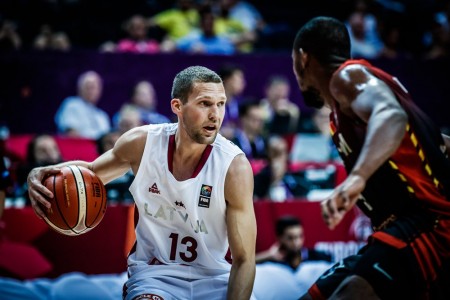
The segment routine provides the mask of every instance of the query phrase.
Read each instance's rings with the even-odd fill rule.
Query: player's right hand
[[[350,174],[342,183],[335,188],[330,196],[326,199],[321,202],[322,217],[327,225],[330,229],[334,229],[341,221],[346,213],[348,211],[355,205],[365,187],[365,181],[360,175]]]
[[[31,203],[31,205],[38,217],[43,218],[45,215],[41,208],[39,205],[40,202],[44,207],[50,208],[51,205],[47,198],[53,198],[53,193],[44,186],[42,182],[46,176],[56,174],[62,171],[58,168],[54,167],[41,167],[32,169],[28,175],[27,180],[28,188],[28,192]]]

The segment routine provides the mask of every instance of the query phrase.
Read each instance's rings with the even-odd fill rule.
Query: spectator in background
[[[425,59],[436,59],[446,57],[448,57],[450,53],[450,23],[449,19],[450,11],[450,1],[447,1],[444,6],[442,10],[434,14],[431,26],[431,43],[425,53],[424,56]]]
[[[134,15],[126,21],[123,27],[126,33],[126,37],[120,40],[117,44],[115,52],[141,53],[152,54],[160,52],[160,47],[159,42],[155,39],[149,38],[148,33],[148,28],[146,23],[146,19],[141,15]]]
[[[162,44],[170,45],[188,34],[194,29],[199,27],[199,15],[194,0],[176,0],[176,7],[162,11],[154,15],[147,20],[147,25],[151,28],[157,27],[161,29],[165,32],[165,36],[163,39]],[[171,46],[165,46],[163,47],[171,48]]]
[[[118,113],[117,120],[117,127],[115,127],[115,131],[116,130],[121,134],[122,134],[128,131],[133,128],[140,126],[144,125],[143,124],[140,112],[136,106],[130,105],[124,105]]]
[[[220,0],[220,5],[222,10],[227,10],[229,17],[233,19],[238,20],[243,23],[244,27],[248,30],[252,32],[263,31],[266,24],[262,15],[259,11],[254,5],[247,1],[237,0]]]
[[[65,52],[71,50],[71,44],[70,40],[68,36],[65,32],[59,31],[54,33],[53,30],[48,24],[44,24],[41,28],[40,32],[35,38],[33,42],[33,48],[37,50],[53,50]]]
[[[121,133],[117,131],[113,130],[109,132],[104,134],[99,138],[96,141],[96,145],[98,156],[112,149],[114,146],[118,138],[120,137]]]
[[[22,197],[28,198],[27,187],[27,177],[29,172],[34,168],[52,164],[56,164],[64,161],[61,155],[60,149],[54,137],[48,134],[36,134],[30,141],[27,146],[26,161],[18,164],[17,169],[17,185],[15,193],[14,191],[16,197]]]
[[[7,189],[12,184],[9,170],[6,166],[6,158],[3,153],[0,153],[0,219],[2,217],[5,205]]]
[[[102,93],[102,80],[99,74],[94,71],[87,71],[79,76],[78,81],[78,95],[68,97],[63,101],[55,115],[55,121],[59,133],[69,136],[86,138],[91,139],[97,139],[103,134],[109,131],[111,127],[111,121],[107,113],[98,107],[97,105]]]
[[[264,112],[265,125],[267,134],[278,134],[283,135],[291,133],[296,133],[298,129],[300,117],[300,110],[297,104],[294,103],[289,99],[290,95],[290,83],[286,77],[279,75],[274,75],[267,80],[265,87],[265,97],[260,101]]]
[[[245,89],[246,85],[245,75],[243,69],[237,65],[227,63],[222,65],[218,71],[219,76],[222,78],[227,98],[225,109],[225,114],[221,130],[221,134],[230,139],[234,136],[234,129],[238,126],[239,122],[239,104],[242,100],[242,95]]]
[[[352,41],[351,53],[352,57],[356,58],[360,58],[373,59],[379,56],[381,50],[383,46],[381,42],[378,38],[374,41],[373,34],[370,34],[371,30],[376,31],[376,22],[373,28],[368,27],[371,22],[367,20],[368,16],[361,11],[355,11],[350,15],[346,24],[350,35],[351,43]]]
[[[267,250],[257,253],[255,258],[257,263],[254,289],[255,295],[258,299],[286,300],[293,299],[298,299],[298,295],[305,293],[311,284],[325,271],[331,266],[332,257],[326,253],[312,249],[309,249],[304,246],[305,236],[304,228],[299,218],[289,215],[285,215],[278,218],[275,225],[276,242]]]
[[[262,263],[268,261],[274,262],[286,265],[295,270],[297,269],[302,262],[310,260],[318,260],[332,262],[332,258],[331,255],[312,249],[304,248],[305,234],[302,223],[297,217],[286,215],[277,219],[275,226],[275,231],[277,240],[268,250],[257,253],[255,258],[257,263]]]
[[[294,177],[289,172],[289,154],[287,142],[283,137],[274,135],[269,137],[267,147],[268,164],[254,176],[254,200],[261,200],[265,199],[276,202],[283,202],[287,200],[293,200],[299,187]]]
[[[262,135],[264,127],[264,123],[262,115],[262,111],[259,103],[253,101],[253,102],[248,101],[248,102],[241,104],[239,109],[240,121],[240,126],[235,131],[234,138],[231,140],[244,152],[248,159],[263,159],[267,158],[266,149],[266,138]]]
[[[223,34],[218,34],[215,29],[216,16],[214,14],[210,6],[206,5],[199,10],[200,20],[200,26],[199,30],[193,30],[185,36],[176,41],[176,46],[177,50],[182,52],[194,54],[227,55],[231,55],[236,53],[236,48],[234,43],[228,35]]]
[[[169,123],[170,119],[164,115],[157,112],[158,99],[157,99],[155,90],[153,85],[150,81],[142,80],[137,83],[133,88],[132,94],[129,102],[122,105],[120,111],[113,116],[113,123],[115,128],[119,128],[120,114],[124,112],[129,108],[134,108],[138,112],[141,124],[154,124]]]
[[[378,58],[396,59],[403,58],[410,58],[410,53],[402,49],[401,40],[401,30],[400,26],[394,18],[388,19],[390,20],[385,20],[380,26],[380,37],[383,43],[383,47],[381,49],[379,53]]]
[[[311,116],[307,118],[303,118],[301,127],[298,134],[294,138],[292,145],[291,156],[291,160],[295,162],[327,162],[337,160],[341,161],[337,150],[332,141],[330,130],[330,116],[331,110],[327,107],[323,107],[319,109],[314,109]]]
[[[21,48],[22,44],[22,40],[20,36],[17,31],[17,26],[13,21],[3,18],[0,14],[0,51],[17,50]]]
[[[252,52],[255,44],[258,38],[258,34],[255,29],[251,29],[245,26],[243,20],[236,19],[231,17],[229,11],[228,1],[220,1],[220,5],[219,12],[216,12],[217,15],[214,26],[214,30],[217,34],[226,36],[231,39],[232,43],[235,45],[237,52],[247,53]]]

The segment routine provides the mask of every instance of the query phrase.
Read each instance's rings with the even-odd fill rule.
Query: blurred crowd
[[[322,109],[307,114],[301,111],[300,106],[290,98],[291,82],[282,74],[272,74],[262,86],[264,91],[262,99],[244,94],[247,83],[245,70],[239,65],[227,61],[216,70],[223,80],[227,100],[225,108],[225,115],[220,133],[240,147],[251,162],[255,176],[255,200],[288,201],[307,197],[309,192],[318,189],[331,189],[336,183],[336,164],[340,163],[332,145],[328,127],[328,110]],[[104,91],[104,84],[102,75],[92,69],[81,73],[73,84],[76,88],[76,93],[59,100],[59,106],[54,115],[55,132],[41,132],[19,135],[12,133],[10,138],[7,128],[2,138],[2,154],[6,159],[6,164],[11,175],[11,184],[7,190],[7,196],[15,201],[20,199],[20,206],[29,204],[27,192],[27,174],[32,168],[56,163],[76,158],[83,154],[87,160],[91,160],[111,149],[117,140],[124,132],[141,125],[175,122],[174,115],[163,115],[158,109],[158,101],[153,83],[149,79],[143,78],[130,87],[129,96],[114,114],[109,114],[97,105]],[[121,178],[107,185],[108,199],[112,202],[131,202],[132,198],[128,190],[134,175],[130,172]]]
[[[310,14],[322,13],[317,7],[322,4],[323,13],[331,12],[346,21],[353,44],[353,57],[371,59],[377,58],[396,59],[419,57],[426,59],[435,59],[448,56],[450,28],[450,1],[404,1],[372,0],[322,1],[307,4],[295,21],[291,10],[283,20],[274,18],[277,10],[268,10],[269,4],[264,1],[215,0],[140,1],[93,1],[73,0],[59,1],[42,0],[38,1],[0,1],[0,50],[70,51],[77,49],[96,49],[101,52],[143,54],[183,52],[201,54],[229,55],[267,50],[290,50],[291,45],[279,44],[280,40],[292,41],[288,37],[294,33],[299,22]],[[306,198],[312,199],[323,197],[323,193],[333,188],[342,176],[342,166],[335,149],[331,142],[328,125],[329,110],[323,109],[306,113],[290,98],[291,82],[282,75],[275,73],[260,85],[265,95],[259,98],[244,93],[246,86],[246,72],[238,65],[225,64],[216,70],[223,80],[227,97],[225,118],[220,132],[240,147],[251,161],[255,177],[254,200],[287,201]],[[19,157],[7,147],[8,131],[6,127],[1,135],[2,154],[10,178],[6,196],[27,204],[26,175],[33,167],[71,159],[60,150],[62,140],[56,138],[83,139],[89,141],[86,145],[95,145],[94,156],[110,150],[121,134],[137,126],[171,122],[174,116],[159,113],[155,88],[149,79],[143,78],[130,87],[130,92],[118,111],[111,115],[98,106],[104,86],[102,75],[93,70],[81,73],[75,83],[77,93],[62,99],[54,117],[56,132],[46,132],[33,135],[27,140],[25,157]],[[123,178],[108,185],[108,198],[112,201],[132,201],[127,189],[134,176],[128,172]],[[281,1],[278,5],[283,12],[293,4]]]
[[[183,0],[161,1],[136,0],[132,1],[45,0],[20,1],[6,0],[0,2],[0,50],[33,49],[43,51],[70,51],[76,49],[96,49],[102,52],[120,52],[153,54],[180,52],[227,55],[263,51],[290,51],[291,41],[296,31],[307,19],[318,14],[334,16],[346,22],[353,42],[353,56],[365,58],[405,58],[410,57],[430,59],[448,56],[450,28],[450,0],[444,0],[334,0],[302,1],[295,10],[292,2],[286,0],[276,1],[208,0]]]

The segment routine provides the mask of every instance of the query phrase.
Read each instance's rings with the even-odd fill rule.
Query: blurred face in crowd
[[[127,25],[127,31],[130,37],[134,39],[135,40],[145,40],[147,37],[147,29],[146,25],[145,20],[142,16],[138,15],[134,15],[129,21]]]
[[[245,132],[250,135],[258,135],[262,132],[264,124],[263,113],[262,109],[258,106],[254,106],[250,107],[246,115],[242,117],[242,127],[244,131]]]
[[[87,72],[80,77],[79,84],[79,95],[86,101],[95,105],[98,101],[101,95],[102,91],[102,82],[100,77],[97,73],[93,72]]]
[[[279,244],[280,242],[282,248],[289,253],[298,253],[302,248],[304,244],[304,231],[302,226],[298,225],[293,225],[295,226],[290,226],[285,229],[283,233],[279,238]]]
[[[113,148],[116,142],[120,136],[120,133],[118,132],[111,132],[102,137],[101,144],[102,142],[102,153],[98,153],[101,154]]]
[[[289,151],[287,143],[285,139],[281,137],[277,136],[273,136],[269,139],[268,148],[268,156],[270,160],[276,160],[278,159],[287,160],[289,155]]]
[[[231,76],[224,81],[224,84],[227,94],[232,96],[241,94],[243,91],[246,85],[244,74],[241,70],[236,70]]]
[[[154,88],[152,84],[146,81],[142,81],[137,84],[135,90],[134,89],[133,100],[132,98],[133,103],[140,107],[151,110],[156,108],[156,102],[157,102]]]
[[[119,126],[119,132],[122,134],[133,128],[137,127],[142,125],[141,115],[139,111],[136,109],[131,107],[127,107],[127,108],[121,110],[120,114],[118,128]]]
[[[321,134],[326,135],[330,135],[330,131],[329,116],[331,112],[331,110],[327,107],[321,107],[323,108],[317,110],[314,114],[312,119],[317,129]]]
[[[266,90],[266,95],[270,102],[271,101],[276,101],[282,99],[287,99],[289,98],[290,88],[289,84],[285,82],[281,81],[276,81],[278,82],[273,82]]]
[[[35,162],[40,165],[44,165],[53,164],[59,163],[61,160],[61,156],[59,148],[54,138],[50,136],[46,135],[40,137],[36,139],[34,149],[34,154]]]

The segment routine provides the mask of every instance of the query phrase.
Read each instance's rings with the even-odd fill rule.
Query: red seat
[[[79,160],[92,161],[98,157],[95,140],[60,136],[54,136],[57,143],[60,149],[62,157],[65,161],[72,160]],[[11,135],[6,141],[6,150],[14,156],[23,161],[26,161],[27,149],[28,143],[30,142],[34,135],[30,134],[24,134],[20,135]]]

